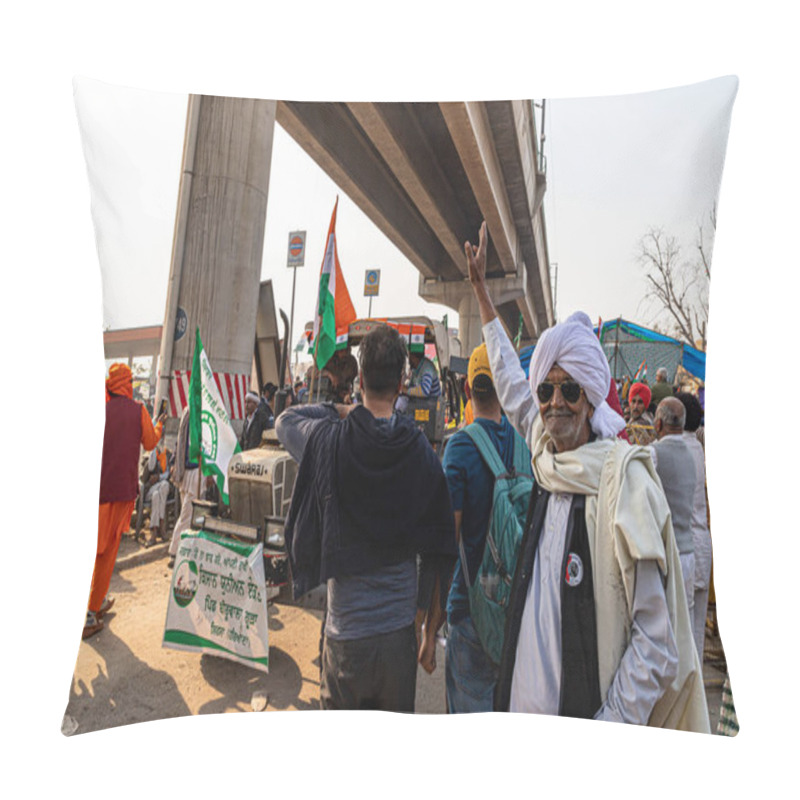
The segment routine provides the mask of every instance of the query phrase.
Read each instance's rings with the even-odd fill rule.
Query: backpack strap
[[[532,476],[532,468],[530,458],[530,452],[528,448],[527,443],[523,437],[514,428],[514,466],[515,472],[519,475],[523,475]]]
[[[496,480],[509,474],[490,437],[479,423],[474,422],[462,429],[474,443],[487,467],[491,470]],[[459,555],[462,566],[462,570],[467,588],[471,588],[471,584],[463,542],[463,538],[459,538]],[[490,528],[491,526],[491,511],[490,513]]]
[[[487,466],[492,472],[496,480],[508,474],[508,470],[500,457],[494,444],[489,436],[479,423],[475,422],[462,429],[471,438]],[[520,448],[515,448],[515,458],[516,456],[516,450]]]

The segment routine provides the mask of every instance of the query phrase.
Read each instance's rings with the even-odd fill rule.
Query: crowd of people
[[[321,707],[414,711],[417,665],[433,673],[437,638],[446,625],[445,676],[447,712],[521,711],[709,732],[710,728],[702,670],[711,567],[701,403],[693,393],[676,391],[660,369],[655,384],[612,380],[608,362],[587,315],[579,311],[540,335],[527,377],[496,311],[486,284],[487,228],[481,225],[477,244],[465,243],[466,266],[481,316],[483,343],[472,352],[464,387],[471,417],[449,440],[441,460],[403,407],[403,397],[438,397],[442,388],[434,364],[409,349],[396,329],[382,325],[364,337],[356,357],[339,350],[327,365],[278,395],[273,383],[247,396],[240,448],[257,447],[270,427],[300,466],[284,533],[295,597],[325,584],[327,601],[321,636]],[[109,488],[104,454],[98,553],[84,637],[100,630],[122,520],[137,495],[136,465],[140,444],[153,452],[146,489],[158,535],[166,537],[159,484],[171,475],[184,500],[169,543],[171,560],[203,482],[188,452],[188,410],[181,417],[175,457],[170,463],[156,446],[162,430],[130,403],[118,375],[109,378],[106,433],[130,443],[124,486]],[[495,551],[498,480],[526,476],[525,510],[511,560]],[[505,597],[488,616],[475,598],[480,591],[491,597],[483,565],[489,557],[498,565]]]
[[[359,349],[360,404],[344,400],[291,407],[276,420],[277,436],[300,465],[285,533],[296,597],[319,585],[327,586],[327,610],[321,643],[321,703],[325,709],[373,708],[412,711],[417,662],[429,672],[435,670],[435,638],[446,621],[446,699],[449,713],[498,710],[524,711],[704,731],[710,730],[701,665],[711,556],[706,504],[703,444],[696,432],[704,414],[694,394],[675,393],[662,372],[652,390],[644,381],[626,385],[621,397],[588,316],[580,312],[544,332],[535,347],[528,379],[497,315],[485,281],[487,237],[485,222],[477,245],[465,244],[466,265],[480,312],[484,342],[471,355],[465,387],[472,421],[449,439],[441,463],[409,417],[397,412],[403,397],[437,390],[426,364],[408,355],[405,342],[388,326],[369,333]],[[489,647],[485,618],[477,619],[473,598],[491,537],[495,479],[504,470],[506,477],[528,471],[533,484],[513,571],[503,576],[508,596],[495,637],[502,648]],[[476,426],[497,457],[493,465],[476,441]]]

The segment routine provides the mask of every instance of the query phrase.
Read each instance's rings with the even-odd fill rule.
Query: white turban
[[[249,399],[258,404],[260,400],[259,396],[255,393],[251,391],[248,391],[245,396],[245,400]]]
[[[610,387],[611,378],[607,358],[593,330],[591,321],[587,314],[579,311],[571,315],[566,321],[544,331],[534,349],[529,371],[531,388],[535,396],[537,387],[546,377],[552,367],[557,364],[582,386],[589,402],[595,408],[590,421],[591,429],[601,438],[613,437],[625,427],[625,420],[607,404],[606,400]]]

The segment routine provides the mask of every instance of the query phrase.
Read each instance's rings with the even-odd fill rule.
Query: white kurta
[[[693,627],[695,642],[701,663],[703,659],[704,642],[712,560],[712,548],[707,516],[705,457],[703,446],[697,438],[695,433],[686,431],[683,436],[694,457],[697,477],[692,516],[692,526],[695,556]]]
[[[695,587],[696,562],[695,560],[694,549],[690,552],[681,552],[679,555],[685,591],[690,618],[694,629]],[[648,448],[651,454],[654,466],[658,467],[658,449],[653,445],[649,445]],[[700,655],[702,659],[702,653]]]
[[[166,504],[168,499],[169,489],[169,468],[166,471],[159,474],[157,482],[151,486],[147,487],[145,491],[145,500],[151,503],[150,525],[151,529],[159,527],[166,514]],[[153,449],[148,459],[148,468],[151,472],[155,471],[157,464],[157,451]]]
[[[169,549],[169,555],[174,557],[177,552],[180,540],[180,534],[184,531],[189,529],[192,516],[192,502],[200,496],[201,472],[199,468],[185,470],[180,485],[181,511],[174,527]]]
[[[512,682],[510,710],[557,714],[559,706],[561,670],[561,616],[560,571],[563,560],[571,495],[554,493],[550,499],[522,618]],[[646,724],[656,703],[676,676],[678,660],[676,641],[670,623],[662,577],[656,561],[637,562],[630,639],[596,718],[629,723]],[[538,413],[538,408],[517,356],[499,321],[495,319],[484,327],[483,331],[498,397],[506,415],[534,452],[533,429]]]
[[[150,524],[151,528],[157,528],[165,517],[166,511],[166,507],[169,491],[169,481],[165,478],[158,481],[147,489],[145,500],[151,504]]]

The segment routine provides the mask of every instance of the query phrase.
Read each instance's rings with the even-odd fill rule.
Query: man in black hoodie
[[[277,436],[300,464],[285,532],[295,598],[327,582],[327,610],[322,657],[321,704],[324,709],[375,709],[413,712],[419,644],[414,626],[418,608],[424,614],[436,597],[446,597],[447,586],[435,590],[454,562],[456,553],[452,511],[445,475],[431,446],[410,419],[394,413],[394,402],[401,389],[407,349],[395,329],[383,326],[372,331],[361,343],[359,355],[363,405],[326,404],[291,407],[277,420]],[[420,558],[419,590],[417,576],[417,554]]]

